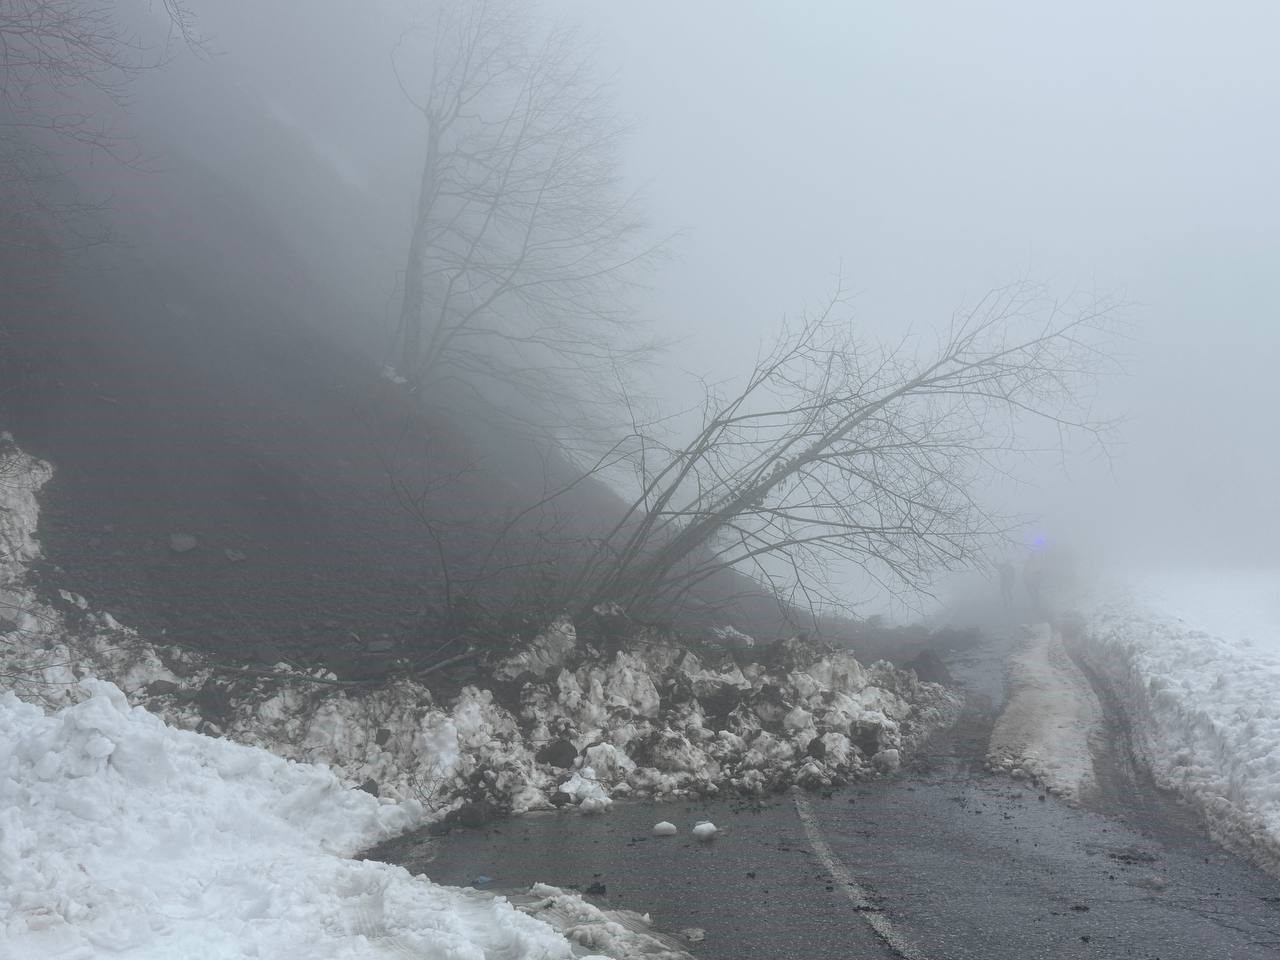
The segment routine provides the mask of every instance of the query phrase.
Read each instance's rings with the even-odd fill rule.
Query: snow
[[[669,821],[661,821],[654,825],[652,829],[653,835],[657,837],[664,837],[675,836],[678,832],[677,826]]]
[[[1087,800],[1097,793],[1097,783],[1090,742],[1102,729],[1103,715],[1100,703],[1086,677],[1070,658],[1062,640],[1046,622],[1032,626],[1024,644],[1009,660],[1007,671],[1007,702],[991,734],[988,751],[988,766],[1018,777],[1033,779],[1071,803]]]
[[[718,832],[718,828],[711,821],[699,821],[693,828],[691,832],[695,839],[703,842],[707,842],[713,839]]]
[[[575,955],[569,943],[551,927],[518,911],[504,900],[444,887],[387,864],[347,859],[357,850],[419,822],[423,811],[416,802],[390,803],[345,786],[325,767],[290,762],[262,750],[169,727],[104,681],[89,679],[80,684],[83,700],[50,713],[7,692],[0,696],[0,958],[167,960],[174,957],[239,958],[265,957],[360,958],[411,956],[426,958],[567,958]]]
[[[608,793],[601,784],[593,768],[583,767],[560,785],[559,790],[571,798],[583,813],[602,813],[613,803]]]
[[[1280,574],[1219,571],[1145,577],[1129,587],[1094,599],[1076,643],[1083,660],[1109,682],[1132,723],[1134,748],[1158,784],[1178,792],[1202,813],[1216,838],[1276,873],[1280,868]]]

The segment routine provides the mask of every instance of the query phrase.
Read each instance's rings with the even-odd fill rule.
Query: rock
[[[561,790],[557,790],[551,795],[550,800],[552,804],[558,808],[571,804],[574,798],[569,794]]]
[[[451,831],[451,827],[447,824],[442,822],[437,822],[429,825],[427,831],[429,836],[434,837],[440,837],[448,835]]]
[[[197,548],[199,544],[198,539],[193,535],[186,533],[171,533],[169,536],[169,546],[171,551],[178,554],[186,553]]]
[[[907,667],[915,671],[917,678],[921,681],[950,685],[955,682],[946,665],[935,651],[928,649],[920,651],[912,660],[907,663]]]
[[[176,693],[180,688],[179,684],[173,681],[162,679],[157,679],[148,684],[145,689],[148,696],[162,696]]]
[[[232,548],[227,548],[223,551],[227,561],[234,563],[244,562],[247,558],[247,554],[239,550]]]
[[[387,728],[380,728],[376,731],[375,738],[375,744],[378,746],[385,746],[391,738],[391,730]]]
[[[535,759],[539,762],[546,763],[561,769],[571,769],[578,757],[577,749],[570,740],[560,739],[544,745],[537,753]]]
[[[379,784],[374,778],[368,778],[357,788],[376,797],[379,795]]]
[[[586,895],[593,896],[602,896],[606,895],[607,889],[605,883],[598,881],[594,881],[584,891]]]
[[[199,710],[201,716],[206,720],[214,722],[223,722],[232,715],[233,707],[228,689],[210,677],[203,685],[195,697],[194,701]]]
[[[489,819],[488,805],[485,801],[465,803],[457,812],[457,821],[461,826],[474,829],[483,826]]]
[[[689,943],[699,943],[704,941],[706,936],[704,929],[691,927],[681,929],[680,933]]]
[[[662,837],[675,836],[678,832],[677,827],[672,823],[668,821],[661,821],[652,827],[652,834],[657,837]]]
[[[810,757],[821,760],[826,757],[827,748],[821,737],[815,736],[809,743],[806,751]]]
[[[704,842],[708,842],[713,839],[718,832],[718,828],[711,821],[701,821],[693,828],[692,833],[695,839]]]

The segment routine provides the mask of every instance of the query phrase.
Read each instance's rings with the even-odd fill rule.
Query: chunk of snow
[[[496,666],[492,672],[497,679],[510,680],[529,672],[540,679],[550,671],[560,669],[577,648],[577,638],[575,626],[567,617],[560,617],[525,647]]]
[[[877,752],[872,759],[874,766],[881,771],[888,772],[896,771],[901,765],[901,759],[900,752],[894,748],[890,748]]]
[[[718,832],[718,828],[711,821],[702,821],[695,825],[692,831],[693,836],[700,841],[706,842],[711,840]]]
[[[661,821],[654,825],[652,832],[654,836],[661,837],[675,836],[678,832],[677,827],[672,823],[668,821]]]
[[[560,791],[575,799],[582,813],[602,813],[612,804],[612,799],[597,777],[592,767],[584,767],[560,785]]]

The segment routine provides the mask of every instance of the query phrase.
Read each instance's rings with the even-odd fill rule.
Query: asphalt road
[[[966,720],[902,777],[820,795],[790,795],[765,802],[618,804],[602,818],[563,813],[530,816],[436,839],[407,837],[381,853],[440,882],[467,885],[484,875],[487,889],[519,889],[537,881],[586,890],[593,882],[605,885],[595,902],[651,914],[657,928],[673,934],[688,927],[705,929],[705,940],[686,949],[709,960],[908,957],[932,960],[1110,958],[1150,960],[1274,960],[1280,956],[1280,882],[1219,849],[1203,836],[1194,820],[1150,785],[1112,770],[1102,810],[1076,810],[1026,785],[986,774],[979,762],[993,707],[1000,701],[1001,644],[993,640],[952,665],[974,694]],[[693,841],[686,829],[706,817],[723,830],[710,845]],[[665,818],[683,828],[674,839],[651,838],[650,827]]]

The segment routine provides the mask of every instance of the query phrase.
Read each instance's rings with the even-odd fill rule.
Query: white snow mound
[[[691,832],[695,838],[703,842],[710,841],[718,833],[718,829],[715,824],[709,821],[701,821],[694,826]]]
[[[570,944],[544,923],[520,914],[502,899],[481,898],[412,877],[402,868],[343,857],[416,823],[422,812],[416,803],[393,804],[344,787],[325,767],[289,762],[261,750],[168,727],[142,708],[129,707],[122,693],[110,683],[90,679],[84,685],[85,700],[50,714],[10,693],[0,694],[0,956],[18,958],[169,960],[176,957],[306,957],[310,960],[404,956],[458,960],[487,957],[570,958]]]

